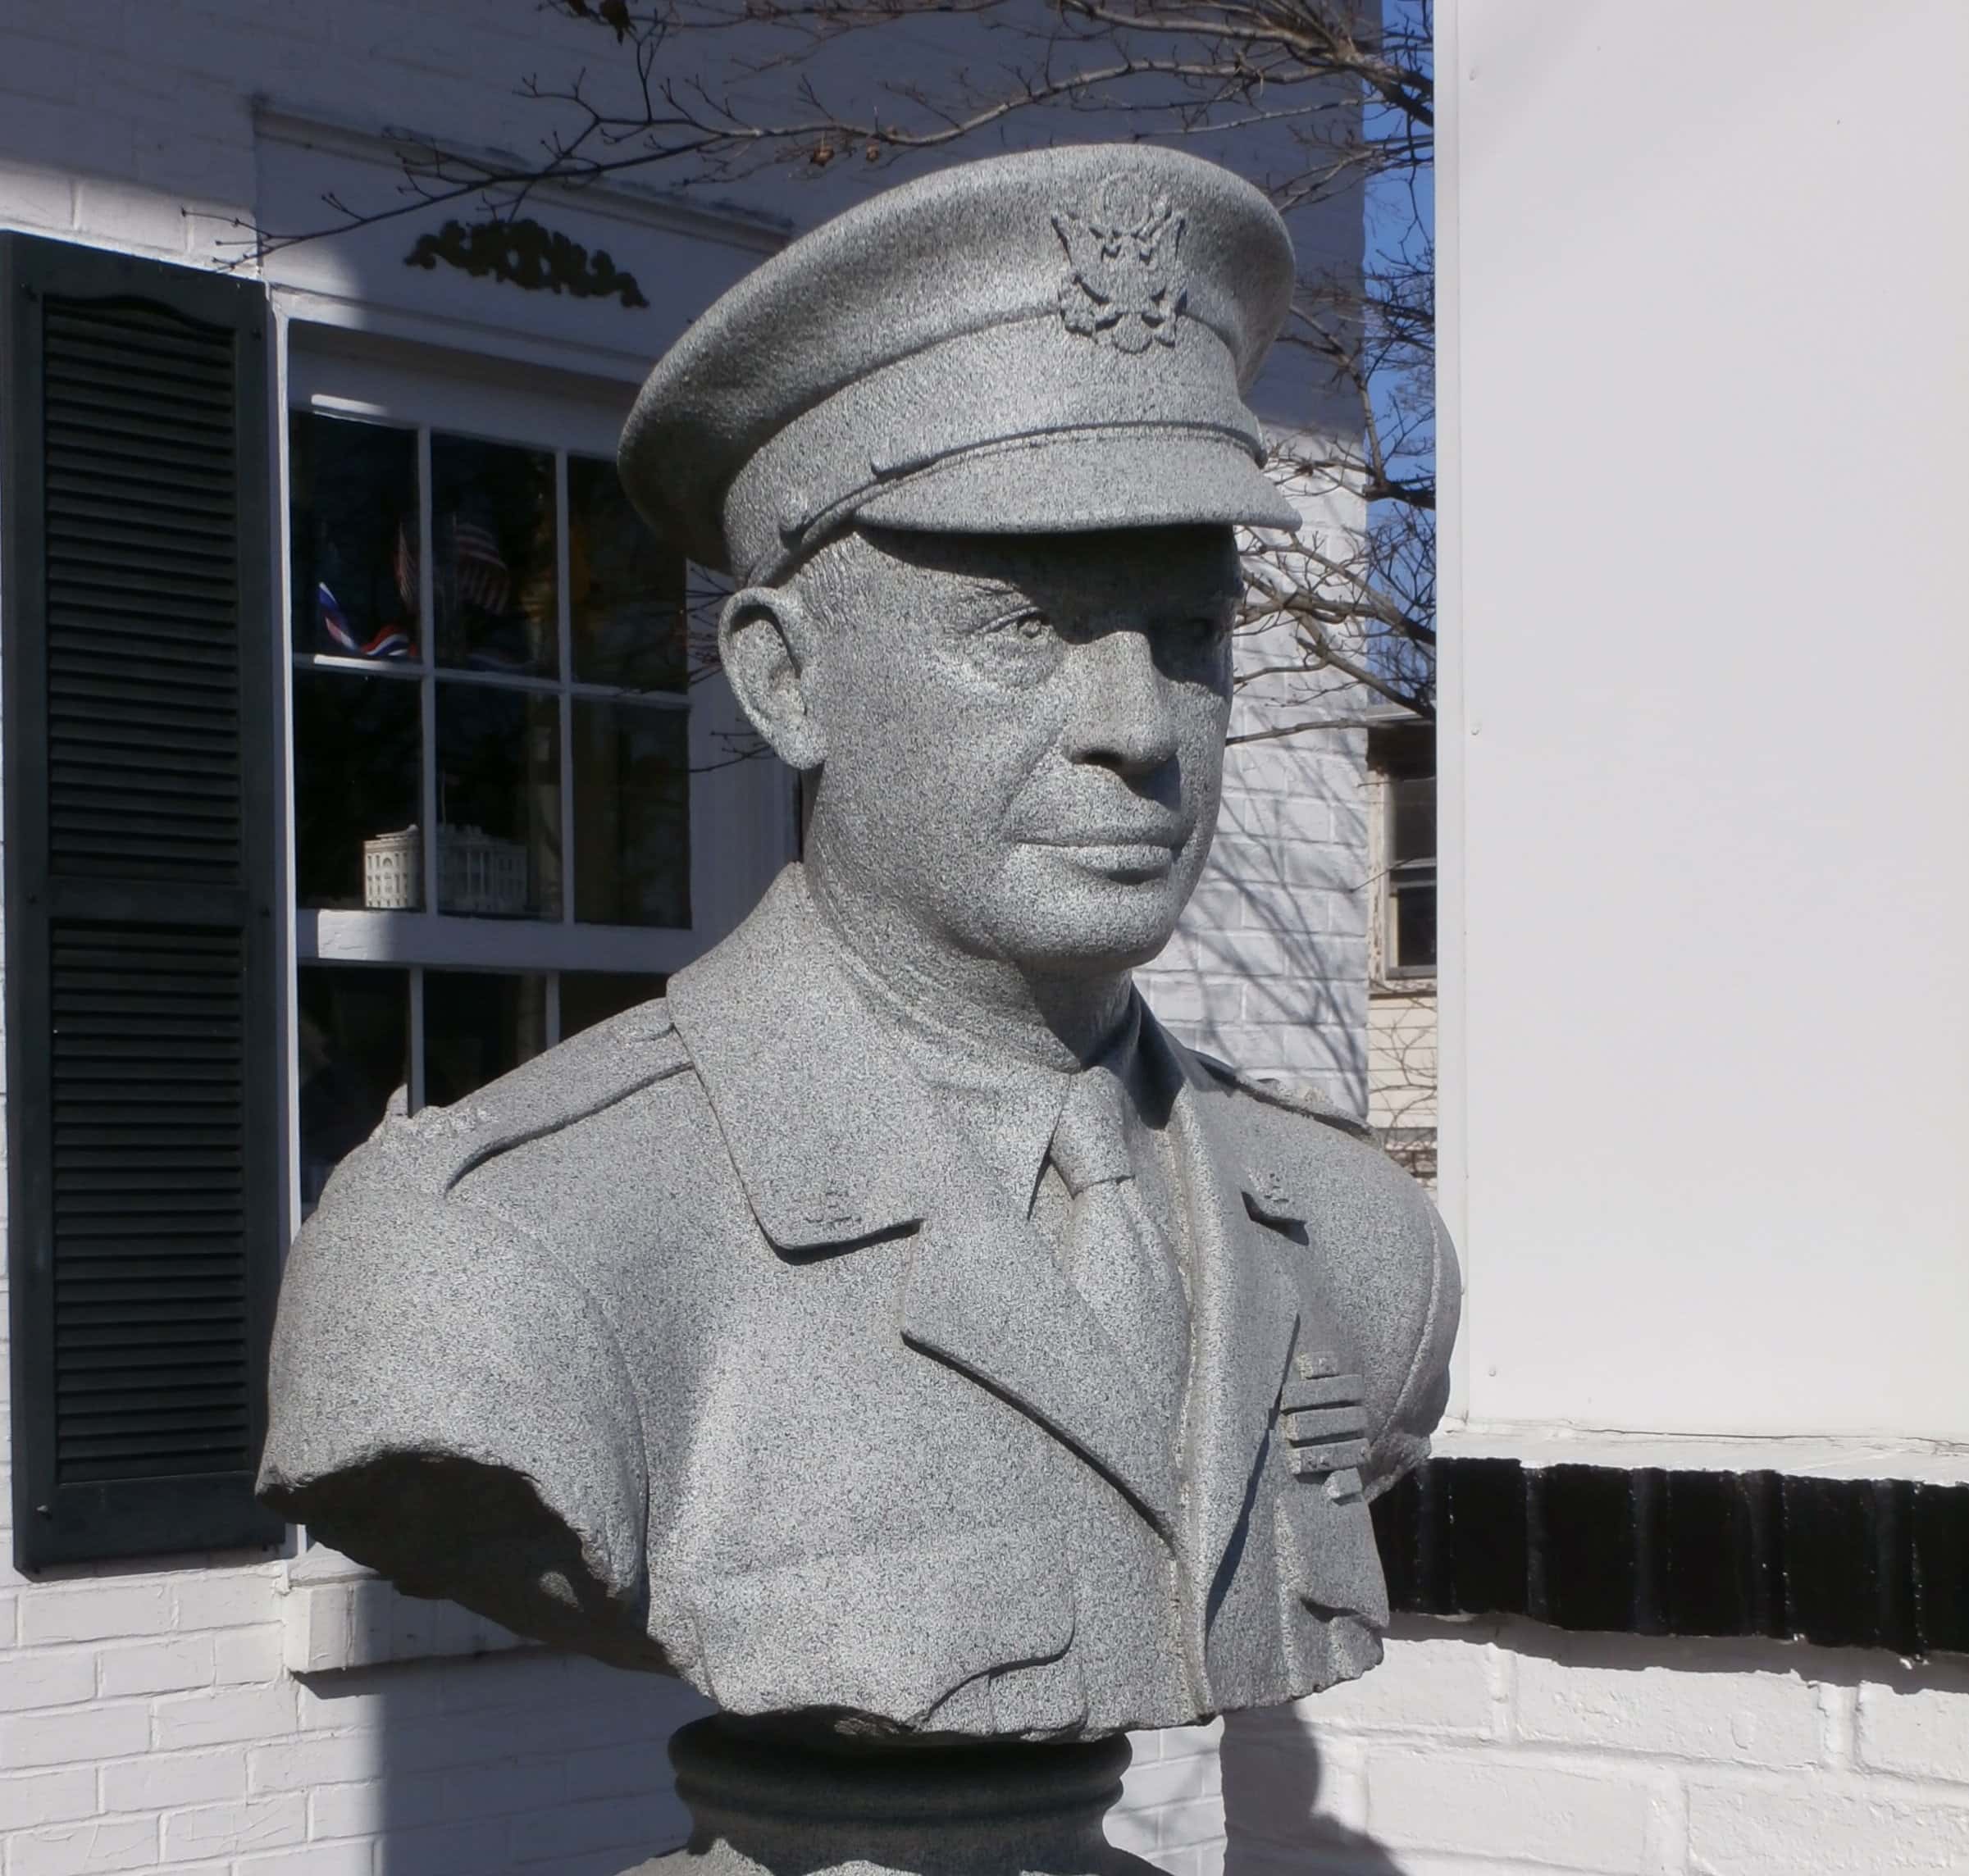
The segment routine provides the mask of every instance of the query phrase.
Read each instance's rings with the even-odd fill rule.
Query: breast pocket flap
[[[1075,1624],[1073,1587],[1056,1552],[1036,1528],[971,1531],[907,1543],[823,1555],[709,1578],[693,1602],[709,1691],[726,1710],[742,1714],[808,1707],[849,1710],[905,1725],[918,1724],[957,1687],[990,1672],[1058,1660],[1071,1646]]]

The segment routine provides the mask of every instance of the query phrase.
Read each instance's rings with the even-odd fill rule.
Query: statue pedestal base
[[[624,1876],[817,1876],[835,1870],[876,1876],[1158,1876],[1152,1865],[1106,1843],[1102,1825],[1130,1756],[1124,1738],[1067,1744],[824,1750],[744,1730],[717,1716],[682,1728],[670,1745],[679,1790],[695,1824],[687,1846],[624,1873]]]

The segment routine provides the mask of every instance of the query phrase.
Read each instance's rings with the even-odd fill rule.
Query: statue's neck
[[[1098,1059],[1128,1018],[1133,993],[1129,972],[1048,972],[962,951],[891,902],[871,900],[855,890],[811,850],[804,871],[822,923],[851,973],[876,999],[928,1028],[952,1031],[976,1045],[1062,1070],[1071,1070]]]

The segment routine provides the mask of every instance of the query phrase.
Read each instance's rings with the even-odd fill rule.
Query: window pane
[[[422,904],[416,829],[422,777],[420,687],[417,681],[332,672],[295,672],[294,677],[294,749],[298,904],[306,907],[416,909]]]
[[[290,489],[289,536],[293,577],[293,645],[295,651],[387,659],[415,657],[418,603],[416,433],[299,410],[289,418]]]
[[[637,690],[683,690],[687,681],[684,561],[682,556],[663,546],[632,509],[613,462],[570,457],[568,466],[570,600],[573,677],[582,681]]]
[[[560,904],[558,706],[554,697],[467,681],[439,682],[436,696],[439,799],[438,909],[443,913],[485,916],[558,918]]]
[[[1411,879],[1397,881],[1393,895],[1394,967],[1402,970],[1433,969],[1437,962],[1437,896],[1433,869]]]
[[[435,435],[432,439],[434,600],[438,662],[449,666],[553,676],[558,669],[554,525],[555,508],[554,458],[547,453]]]
[[[426,1104],[450,1105],[541,1052],[545,1045],[546,977],[543,975],[426,970],[423,976],[424,1089]]]
[[[1436,790],[1433,776],[1397,779],[1389,783],[1392,798],[1391,858],[1397,863],[1415,860],[1433,860],[1436,856]]]
[[[576,918],[588,922],[684,927],[690,924],[689,781],[687,769],[687,712],[577,698],[572,704]]]
[[[298,969],[299,1092],[301,1195],[303,1212],[312,1209],[334,1167],[379,1125],[391,1094],[408,1081],[408,977],[406,970],[303,966]]]
[[[663,975],[590,972],[566,972],[560,977],[560,1034],[563,1040],[615,1014],[663,995],[668,979]]]

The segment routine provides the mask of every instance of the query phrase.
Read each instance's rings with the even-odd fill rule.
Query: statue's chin
[[[1141,967],[1159,955],[1173,936],[1181,905],[1171,911],[1162,898],[1143,893],[1134,904],[1120,894],[1108,895],[1089,904],[1051,908],[1051,915],[1021,920],[1016,931],[1001,933],[997,954],[1010,958],[1024,969],[1046,975],[1084,975],[1092,979]]]
[[[1035,967],[1101,972],[1135,968],[1160,954],[1173,935],[1194,882],[1186,855],[1178,849],[1119,846],[1028,848],[1020,854],[1014,890],[1006,894],[1000,912],[1008,953]]]

